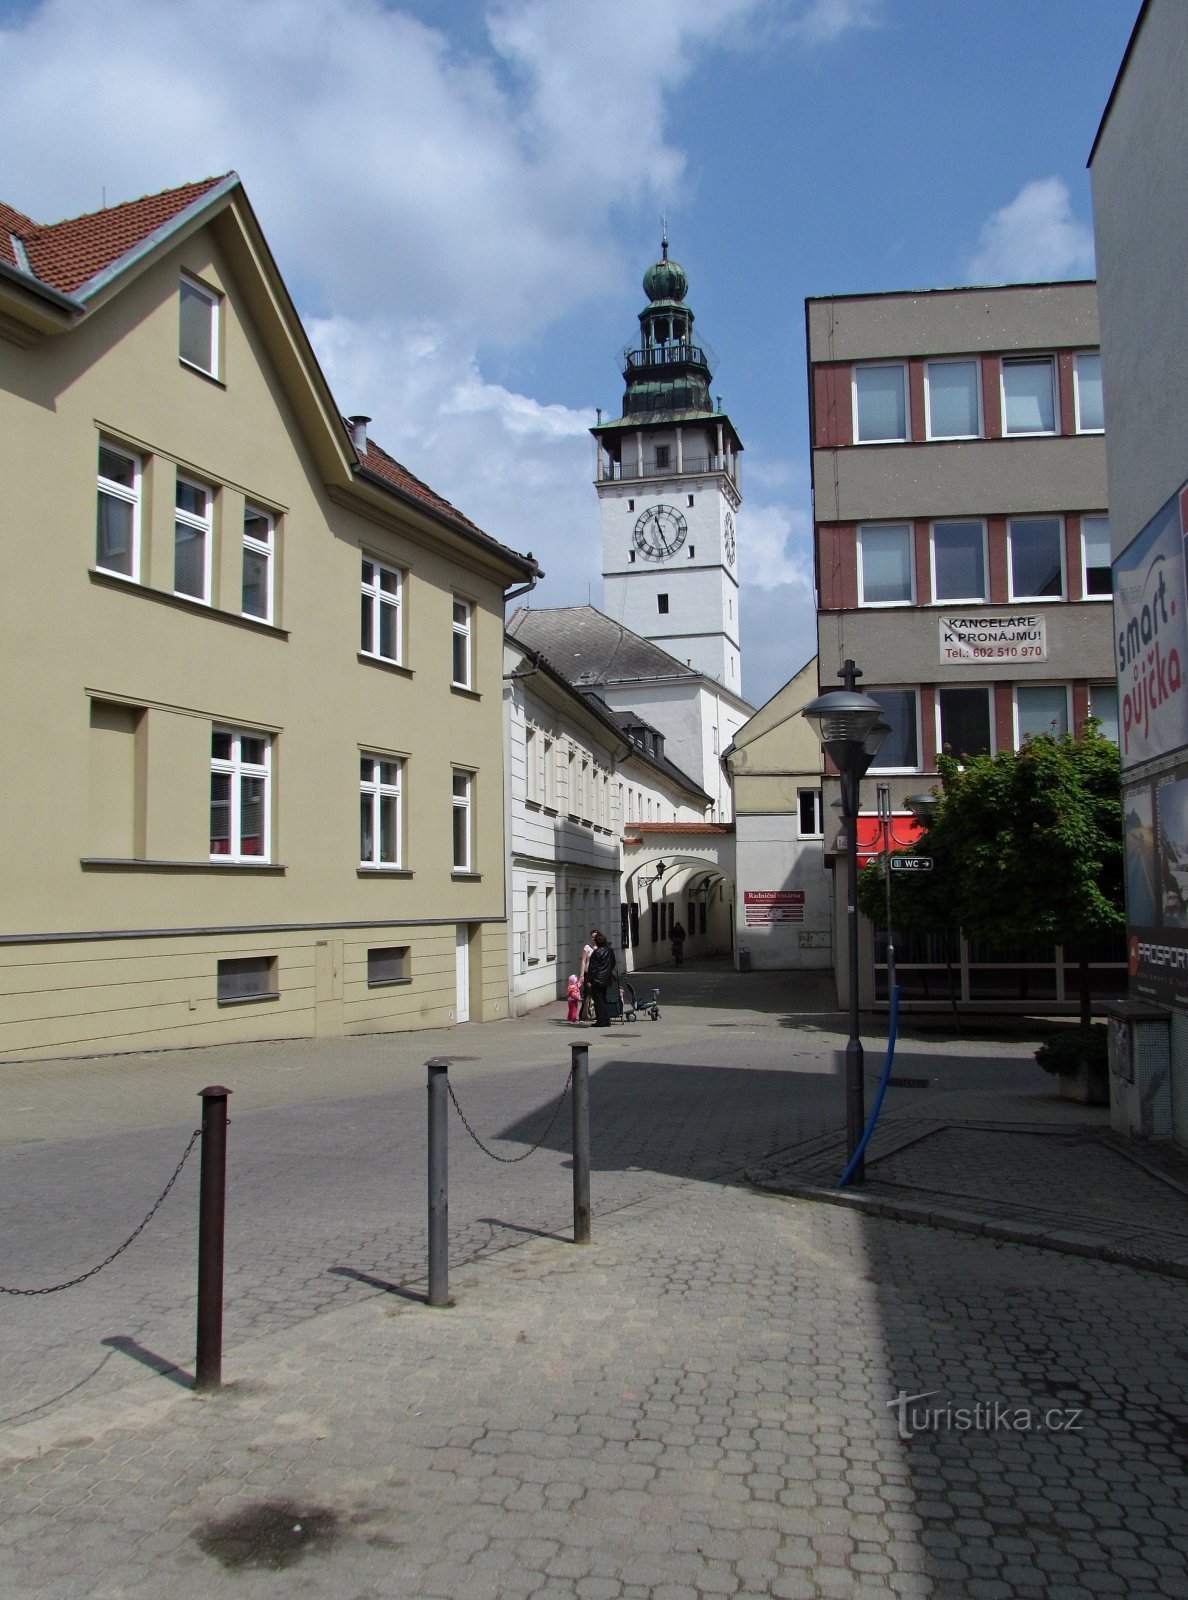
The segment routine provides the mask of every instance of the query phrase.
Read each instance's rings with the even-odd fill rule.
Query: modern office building
[[[1017,747],[1030,733],[1075,731],[1090,714],[1114,737],[1118,722],[1111,625],[1110,533],[1096,292],[1092,281],[812,298],[806,302],[820,686],[840,688],[838,673],[847,657],[862,671],[858,687],[880,701],[891,730],[862,788],[859,847],[867,855],[877,844],[876,789],[887,785],[894,843],[907,845],[917,832],[904,800],[934,785],[938,750],[970,755]],[[958,1001],[971,1005],[1075,1006],[1075,966],[1050,946],[997,952],[969,940],[898,940],[898,980],[907,1001],[948,1003],[952,981]],[[860,975],[863,1003],[886,995],[886,968],[868,928]],[[823,808],[827,859],[836,852],[838,781],[826,775]],[[1095,951],[1094,982],[1099,992],[1121,982],[1120,952]]]

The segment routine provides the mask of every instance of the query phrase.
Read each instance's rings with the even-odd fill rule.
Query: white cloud
[[[376,440],[499,540],[537,554],[547,571],[545,604],[598,600],[601,539],[588,414],[487,381],[479,352],[500,344],[514,350],[636,278],[641,263],[623,247],[629,226],[687,193],[686,153],[668,135],[669,106],[710,50],[747,49],[821,44],[876,17],[877,0],[605,0],[598,7],[534,0],[478,0],[469,8],[419,4],[419,17],[390,0],[40,0],[7,15],[0,0],[0,198],[48,221],[232,169],[239,172],[344,412],[371,414]],[[764,592],[812,598],[804,514],[772,504],[747,508],[739,526],[744,575]],[[783,490],[774,477],[764,486],[775,501]]]
[[[1032,282],[1094,275],[1094,254],[1092,230],[1073,215],[1069,190],[1063,179],[1055,176],[1026,183],[1014,200],[993,214],[981,227],[976,249],[967,263],[967,281],[973,283]]]

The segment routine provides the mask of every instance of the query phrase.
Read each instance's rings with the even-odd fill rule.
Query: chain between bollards
[[[222,1086],[209,1086],[199,1093],[203,1103],[199,1221],[196,1364],[194,1390],[216,1390],[221,1387],[226,1161],[227,1099],[231,1091]]]
[[[591,1237],[588,1047],[584,1044],[571,1045],[571,1062],[573,1141],[572,1148],[574,1239],[575,1244],[589,1244]]]
[[[426,1063],[428,1074],[428,1287],[427,1302],[430,1307],[449,1306],[448,1270],[448,1060],[434,1058]]]

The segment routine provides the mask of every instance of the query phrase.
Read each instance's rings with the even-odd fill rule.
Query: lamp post
[[[862,671],[848,658],[838,673],[845,689],[827,692],[805,705],[801,713],[813,724],[824,750],[836,767],[840,776],[843,821],[846,829],[849,1035],[845,1055],[848,1161],[853,1162],[863,1134],[865,1119],[864,1092],[864,1055],[859,1033],[858,925],[857,889],[858,867],[857,821],[859,810],[860,782],[889,729],[878,702],[855,689]],[[864,1178],[864,1162],[857,1161],[850,1181],[861,1183]]]

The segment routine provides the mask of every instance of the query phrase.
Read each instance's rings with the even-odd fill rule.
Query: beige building
[[[832,965],[831,880],[823,858],[822,749],[811,725],[800,715],[805,704],[817,695],[817,662],[814,656],[739,731],[722,758],[733,786],[736,836],[736,920],[740,966],[761,969],[827,969]]]
[[[5,853],[0,921],[0,1059],[381,1030],[505,1016],[509,997],[504,878],[501,672],[505,591],[535,578],[535,562],[496,543],[366,438],[366,418],[343,423],[238,178],[233,174],[47,227],[0,205],[0,429],[7,459],[0,484],[6,693],[0,711],[10,761],[3,796]]]
[[[912,842],[916,827],[905,802],[936,784],[938,750],[969,756],[1016,748],[1032,734],[1075,732],[1090,714],[1115,738],[1119,722],[1112,647],[1109,507],[1096,292],[1091,280],[816,298],[806,301],[820,686],[832,691],[847,659],[861,671],[857,687],[879,701],[890,730],[862,784],[857,833],[860,858],[867,859],[883,842],[875,804],[880,785],[888,792],[893,849]],[[1076,964],[1048,945],[1000,951],[962,937],[921,935],[896,941],[898,982],[907,1004],[947,1005],[951,988],[966,1006],[1076,1008]],[[887,997],[885,947],[865,930],[859,977],[863,1004]],[[1094,983],[1100,995],[1123,984],[1122,950],[1108,940],[1093,955]],[[824,783],[825,860],[836,855],[838,779],[827,772]],[[844,873],[838,873],[834,922],[845,925]],[[848,992],[848,977],[839,967],[840,993]]]

